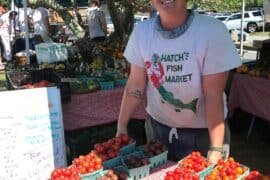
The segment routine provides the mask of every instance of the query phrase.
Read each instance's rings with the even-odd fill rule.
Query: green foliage
[[[6,8],[9,8],[10,6],[10,0],[0,0],[0,5]]]
[[[221,12],[224,11],[232,12],[239,11],[241,10],[242,2],[241,0],[206,0],[208,1],[202,0],[193,0],[188,2],[190,6],[194,4],[200,9],[209,10],[216,10]],[[245,0],[246,9],[253,7],[262,7],[263,5],[263,0]]]

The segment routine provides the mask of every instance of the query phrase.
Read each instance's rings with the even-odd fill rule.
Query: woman
[[[146,122],[154,132],[156,138],[160,140],[167,145],[169,153],[169,158],[173,160],[179,160],[193,151],[199,151],[204,155],[208,154],[208,158],[211,163],[216,164],[219,159],[223,158],[223,145],[225,128],[224,121],[224,103],[223,98],[224,90],[228,75],[228,71],[239,66],[241,63],[237,52],[226,28],[222,22],[211,17],[198,14],[192,11],[187,10],[186,0],[152,0],[153,5],[159,14],[156,18],[141,23],[137,25],[129,39],[124,55],[131,64],[131,72],[125,90],[123,97],[119,116],[117,134],[127,133],[127,125],[132,114],[146,90],[147,102],[147,106],[146,110],[149,115]]]
[[[90,39],[91,39],[98,42],[101,41],[101,42],[104,41],[107,33],[107,27],[104,13],[103,12],[99,7],[100,7],[100,1],[98,0],[92,0],[90,4],[90,8],[88,8],[88,14],[87,12],[89,32]]]

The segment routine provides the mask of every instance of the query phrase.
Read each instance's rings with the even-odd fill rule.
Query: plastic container
[[[114,82],[116,82],[116,86],[121,87],[125,86],[127,82],[127,81],[126,77],[125,79],[118,79]]]
[[[51,43],[42,43],[35,45],[35,49],[38,63],[42,63],[46,62],[49,63],[61,61],[66,61],[68,58],[68,54],[67,49],[65,44],[61,43],[53,43],[49,42]]]
[[[202,174],[197,173],[200,177],[201,180],[203,180],[205,176],[211,173],[213,169],[215,169],[218,167],[216,166],[215,168],[211,167],[213,168],[209,170],[210,169],[206,169],[202,172],[199,172]],[[243,167],[247,168],[246,169],[246,171],[235,180],[241,180],[250,173],[250,169],[248,167],[241,164],[240,166]]]
[[[120,155],[124,156],[125,155],[132,153],[136,150],[136,142],[134,139],[134,142],[125,146],[121,148],[120,149]]]
[[[154,156],[150,158],[149,159],[151,166],[150,165],[151,170],[153,168],[159,167],[163,165],[167,162],[168,158],[168,151],[164,151],[164,152],[158,155]]]
[[[161,166],[167,163],[168,157],[168,151],[165,151],[160,154],[152,157],[148,157],[149,160],[151,165],[150,168],[153,169],[151,168],[156,168]],[[143,151],[144,146],[138,146],[137,145],[136,150],[144,152]]]
[[[197,172],[192,172],[199,176],[201,180],[203,180],[205,176],[211,172],[215,166],[213,165],[209,165],[209,166],[199,172],[195,173]],[[179,161],[179,163],[178,163],[180,168],[181,168],[181,164],[180,163],[185,160],[188,156]]]
[[[124,166],[124,167],[128,169],[128,173],[131,179],[136,180],[142,179],[143,178],[149,175],[150,173],[150,163],[146,165],[140,167],[129,169],[128,168],[126,164],[125,163],[126,157],[128,156],[122,156],[122,158],[121,159]],[[128,155],[132,156],[142,156],[146,157],[145,156],[141,151],[136,151],[138,152],[134,152]]]
[[[95,171],[91,173],[85,174],[80,174],[80,176],[81,180],[96,180],[101,174],[102,176],[103,169],[101,169],[96,171]]]
[[[127,174],[128,175],[128,169],[127,169],[122,165],[121,165],[111,168],[114,172],[122,173],[123,172]],[[104,176],[106,174],[107,170],[103,170],[100,176]],[[128,176],[128,178],[125,180],[134,180],[132,178]]]
[[[99,83],[101,90],[110,90],[114,89],[114,81],[102,82],[104,81],[99,81]]]
[[[24,71],[8,71],[6,72],[7,86],[9,90],[12,90],[25,89],[24,85],[29,83],[31,84],[39,82],[42,80],[46,80],[52,83],[60,89],[61,97],[62,102],[69,102],[71,99],[70,85],[66,82],[61,82],[61,77],[52,69],[47,68],[45,69],[38,70]]]
[[[122,157],[118,156],[114,158],[103,162],[103,167],[104,169],[108,169],[118,166],[122,164],[121,159],[121,158]]]

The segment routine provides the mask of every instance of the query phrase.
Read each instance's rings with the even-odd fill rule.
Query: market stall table
[[[176,162],[168,161],[167,163],[160,167],[156,168],[154,168],[154,169],[150,171],[150,175],[142,179],[145,180],[160,180],[164,179],[165,176],[167,171],[172,171],[178,166]]]
[[[121,102],[123,93],[125,88],[117,88],[112,90],[103,90],[95,92],[84,94],[73,94],[71,98],[71,102],[67,104],[63,104],[63,121],[65,130],[74,130],[91,127],[99,125],[103,125],[111,123],[117,121],[120,109]],[[147,114],[145,110],[146,104],[145,98],[141,104],[136,110],[132,117],[132,118],[137,119],[145,119]]]
[[[232,82],[229,94],[228,108],[229,112],[228,117],[232,117],[236,109],[238,108],[253,115],[252,122],[250,128],[248,132],[248,137],[250,133],[256,116],[270,122],[270,80],[266,78],[256,77],[250,76],[252,75],[244,74],[234,73]]]

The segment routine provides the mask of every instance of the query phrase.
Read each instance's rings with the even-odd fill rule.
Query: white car
[[[228,18],[228,16],[222,15],[217,15],[213,17],[217,19],[218,19],[223,22],[224,21]]]
[[[262,10],[254,10],[252,11],[246,11],[244,15],[244,22],[243,20],[244,29],[248,31],[246,32],[254,32],[263,27],[264,21],[264,14]],[[241,29],[241,23],[242,13],[236,13],[231,15],[222,22],[227,26],[227,28],[230,30],[237,29]]]

